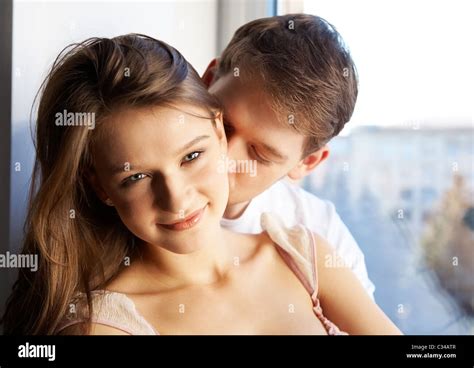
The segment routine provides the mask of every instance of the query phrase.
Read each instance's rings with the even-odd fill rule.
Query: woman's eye
[[[201,155],[202,151],[196,151],[187,155],[183,158],[183,162],[186,163],[190,162],[195,160]]]
[[[136,182],[146,177],[146,175],[142,173],[138,173],[133,175],[128,178],[128,181],[132,182]]]

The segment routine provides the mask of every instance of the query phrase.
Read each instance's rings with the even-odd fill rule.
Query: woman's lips
[[[181,231],[189,229],[193,227],[199,223],[202,218],[205,211],[207,207],[207,205],[201,209],[194,212],[181,221],[171,224],[158,224],[161,226],[165,228],[166,229],[176,231]]]

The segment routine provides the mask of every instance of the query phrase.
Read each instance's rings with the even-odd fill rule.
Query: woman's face
[[[206,111],[187,105],[177,105],[178,109],[162,108],[123,109],[115,113],[103,122],[93,147],[94,171],[91,180],[100,198],[107,203],[114,206],[126,227],[139,238],[150,244],[162,246],[170,251],[182,254],[192,252],[206,245],[210,236],[216,233],[227,203],[229,191],[227,173],[222,167],[221,163],[226,152],[226,141],[221,121],[216,121],[217,127],[209,119],[199,118],[184,112],[189,112],[201,116],[207,116]]]

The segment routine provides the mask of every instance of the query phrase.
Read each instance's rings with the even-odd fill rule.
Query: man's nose
[[[244,160],[248,158],[248,154],[246,142],[240,137],[238,135],[234,135],[228,139],[228,152],[227,154],[230,160]]]

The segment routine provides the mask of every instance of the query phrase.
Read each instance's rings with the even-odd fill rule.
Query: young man
[[[221,100],[224,108],[224,120],[228,141],[228,160],[233,164],[230,173],[230,197],[222,224],[235,231],[246,233],[261,233],[260,218],[261,212],[273,212],[279,215],[289,227],[300,223],[327,239],[352,269],[369,294],[373,297],[374,287],[368,277],[363,255],[350,233],[336,212],[333,204],[322,200],[283,179],[287,177],[296,181],[307,175],[328,157],[329,149],[325,143],[338,134],[351,117],[357,97],[357,77],[354,64],[337,30],[322,18],[304,14],[294,14],[255,20],[239,28],[219,59],[213,59],[202,78],[211,92]],[[238,163],[257,162],[254,172],[239,170]]]

